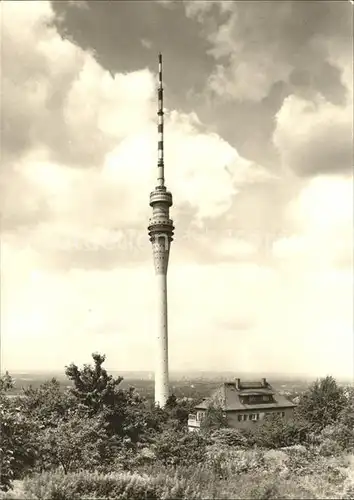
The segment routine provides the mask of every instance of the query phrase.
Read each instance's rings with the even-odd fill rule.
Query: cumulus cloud
[[[259,103],[263,111],[265,104],[277,87],[281,83],[283,95],[279,102],[275,118],[271,117],[273,132],[272,141],[283,168],[291,170],[300,176],[346,172],[353,167],[353,81],[352,62],[353,58],[352,39],[352,8],[348,2],[338,4],[318,2],[296,2],[230,3],[228,11],[217,3],[186,2],[186,15],[199,21],[202,27],[201,32],[210,44],[209,54],[216,59],[217,65],[209,80],[209,88],[223,100]]]
[[[195,17],[203,24],[204,35],[210,43],[210,53],[219,63],[210,79],[210,86],[217,94],[242,100],[246,99],[259,101],[266,97],[275,83],[281,81],[295,83],[298,74],[302,75],[302,85],[307,79],[307,86],[313,83],[326,85],[323,70],[326,65],[327,48],[320,42],[330,37],[332,42],[351,44],[351,6],[345,3],[338,5],[314,1],[305,3],[294,1],[266,3],[229,2],[227,8],[223,2],[217,4],[222,14],[228,13],[225,21],[220,23],[215,22],[215,13],[210,2],[186,2],[186,16]]]
[[[322,176],[314,179],[303,188],[295,199],[288,206],[286,212],[287,219],[292,221],[293,233],[289,238],[281,238],[274,244],[274,251],[280,259],[291,259],[294,266],[309,270],[319,267],[329,269],[344,265],[349,270],[352,266],[353,253],[352,249],[353,229],[353,184],[350,178]]]
[[[319,95],[313,100],[306,100],[291,94],[284,102],[276,117],[276,127],[273,137],[273,141],[279,152],[283,165],[291,169],[299,175],[310,176],[321,173],[349,172],[353,169],[353,119],[350,106],[336,106],[329,102]]]
[[[3,91],[5,98],[4,121],[8,126],[3,138],[5,164],[2,181],[11,186],[2,202],[6,230],[42,222],[33,232],[33,239],[39,242],[38,234],[51,230],[53,247],[56,239],[60,242],[66,234],[70,241],[75,234],[78,243],[87,238],[94,244],[97,233],[103,235],[102,229],[135,228],[148,216],[147,198],[149,186],[154,187],[156,138],[154,88],[154,75],[147,70],[112,76],[97,63],[92,55],[60,37],[52,24],[54,14],[47,3],[20,4],[9,3],[4,10],[4,49],[5,83]],[[229,178],[223,167],[231,161],[243,162],[234,149],[219,137],[201,132],[199,120],[194,114],[186,115],[173,111],[166,118],[166,156],[168,184],[174,192],[176,211],[189,201],[197,217],[210,217],[226,211],[234,190]],[[18,51],[21,61],[14,65],[15,55]],[[34,7],[27,21],[25,10]],[[82,213],[86,213],[86,221],[82,220]],[[125,206],[123,211],[116,206]]]
[[[146,228],[149,215],[148,196],[156,177],[155,75],[147,69],[112,75],[98,64],[93,54],[60,37],[53,24],[54,14],[49,2],[6,2],[3,7],[4,124],[1,182],[2,242],[2,354],[4,366],[11,368],[61,368],[70,361],[87,362],[92,351],[109,352],[108,364],[116,369],[152,369],[154,320],[153,267]],[[216,133],[207,133],[196,114],[166,109],[166,178],[174,197],[173,217],[176,223],[176,240],[172,249],[169,279],[171,369],[210,369],[300,371],[317,372],[327,370],[348,374],[351,369],[349,355],[351,344],[349,263],[338,269],[338,258],[347,259],[347,248],[340,254],[329,242],[335,236],[347,242],[350,234],[347,212],[350,201],[350,182],[339,177],[336,185],[322,179],[314,183],[286,174],[277,176],[239,155],[236,149]],[[298,95],[287,100],[278,115],[275,141],[285,163],[294,169],[306,168],[295,159],[305,145],[298,124],[291,139],[289,124],[294,115],[302,122],[304,113],[310,115],[307,134],[330,113],[337,113],[337,123],[346,119],[326,101],[319,101],[316,110],[308,111]],[[291,247],[296,238],[310,245],[326,246],[327,252],[321,268],[310,265],[308,256]],[[266,260],[260,251],[261,242],[269,234],[271,243]],[[327,199],[337,199],[335,214],[331,216]],[[308,357],[300,362],[293,353],[303,353],[305,344]],[[339,64],[344,86],[351,77]],[[323,360],[323,366],[313,366],[314,356]],[[215,343],[215,335],[221,333],[223,342]],[[320,231],[321,213],[327,223]]]
[[[3,10],[3,120],[6,125],[3,135],[3,155],[13,157],[30,149],[46,147],[50,160],[67,166],[100,167],[104,160],[105,154],[125,137],[144,128],[154,115],[151,98],[154,90],[154,76],[146,70],[112,76],[97,63],[91,53],[83,50],[69,41],[62,39],[53,25],[54,13],[47,2],[27,2],[28,7],[16,2],[9,2]],[[32,11],[27,15],[29,7]]]
[[[187,17],[196,18],[200,22],[205,22],[205,13],[209,13],[217,7],[221,13],[226,13],[232,11],[233,7],[232,2],[220,0],[221,1],[209,0],[200,0],[197,2],[190,1],[186,0],[188,1],[184,1],[185,10]]]
[[[144,261],[151,257],[145,227],[149,214],[148,193],[155,183],[156,141],[154,75],[146,70],[112,76],[98,65],[92,55],[60,37],[52,24],[54,15],[48,4],[25,4],[33,7],[24,40],[14,19],[25,19],[26,5],[20,10],[16,4],[6,5],[4,23],[7,35],[4,53],[4,62],[15,53],[14,45],[19,46],[30,70],[16,75],[17,66],[11,63],[6,69],[6,117],[8,121],[17,116],[20,108],[14,96],[21,85],[21,118],[26,124],[18,129],[10,127],[3,141],[6,155],[1,180],[7,187],[1,202],[3,217],[3,240],[14,246],[22,246],[25,239],[27,247],[41,253],[43,264],[54,269],[113,267],[120,263]],[[168,185],[174,196],[174,216],[178,228],[175,236],[191,253],[209,261],[215,253],[210,254],[209,240],[193,233],[191,226],[203,227],[229,210],[233,199],[242,185],[254,182],[267,175],[263,169],[240,157],[235,149],[216,134],[205,133],[197,115],[166,110],[166,172]],[[12,137],[17,138],[22,134],[26,149],[14,144]],[[37,73],[42,73],[38,93],[33,83]],[[224,255],[226,247],[235,244],[224,241],[220,255]],[[54,60],[53,46],[61,57],[59,63]],[[50,104],[53,94],[58,99],[55,107]]]

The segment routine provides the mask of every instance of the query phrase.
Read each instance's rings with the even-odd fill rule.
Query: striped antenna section
[[[158,113],[157,111],[158,119],[158,175],[158,186],[164,186],[164,123],[163,98],[162,71],[162,55],[163,54],[159,53],[159,60],[158,83]]]

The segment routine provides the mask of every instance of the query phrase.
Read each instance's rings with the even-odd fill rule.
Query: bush
[[[146,498],[145,493],[149,493],[152,499],[157,498],[149,486],[148,482],[141,477],[127,474],[109,475],[101,475],[97,473],[90,474],[86,472],[65,475],[58,473],[45,473],[36,476],[30,479],[25,482],[25,492],[30,494],[39,500],[74,500],[89,496],[91,498],[114,498],[118,499],[133,498]]]
[[[208,438],[201,433],[195,432],[190,433],[170,430],[172,431],[166,431],[157,437],[152,448],[158,461],[164,465],[188,465],[192,463],[197,464],[202,462],[204,458],[207,444],[209,443]]]
[[[19,400],[21,412],[33,421],[36,421],[42,428],[46,427],[55,426],[57,421],[65,417],[70,409],[74,409],[77,405],[75,399],[66,391],[62,391],[59,381],[55,378],[45,382],[36,388],[29,387],[23,390],[22,398]]]
[[[310,491],[303,487],[294,479],[292,481],[267,476],[263,478],[259,477],[257,481],[253,481],[248,489],[249,491],[247,498],[255,499],[268,500],[300,499],[308,499],[315,498]]]
[[[245,447],[247,446],[247,439],[243,433],[240,430],[231,428],[224,428],[222,429],[218,429],[212,432],[210,438],[213,443],[218,444],[222,446]]]
[[[5,492],[0,492],[0,500],[37,500],[34,496],[29,493],[25,493],[23,489],[23,482],[21,481],[15,480],[12,485],[12,489]]]
[[[350,453],[354,454],[354,390],[351,390],[348,395],[346,404],[339,415],[338,421],[333,427],[333,438],[340,446],[344,450]]]
[[[250,495],[252,499],[259,499],[266,500],[281,499],[284,497],[280,495],[279,488],[273,481],[265,484],[258,485],[253,487],[250,492]]]
[[[264,469],[265,462],[264,457],[264,453],[260,450],[239,450],[228,447],[221,448],[218,444],[208,447],[205,459],[205,463],[212,472],[220,477],[225,478],[237,474],[253,472],[256,472]]]
[[[289,470],[287,465],[288,457],[285,451],[281,450],[266,450],[264,453],[264,459],[265,463],[264,468],[267,472],[275,473],[285,478],[289,476]]]
[[[78,500],[84,498],[96,499],[135,500],[141,500],[146,499],[155,500],[172,498],[176,499],[201,498],[198,485],[189,483],[189,479],[179,477],[175,475],[160,475],[153,477],[127,473],[103,474],[83,472],[69,475],[46,473],[35,476],[25,482],[25,493],[36,500]]]
[[[303,396],[299,414],[294,420],[288,420],[272,417],[249,429],[241,430],[229,428],[221,407],[209,407],[201,432],[187,433],[186,422],[191,402],[179,402],[172,396],[164,410],[150,405],[131,389],[119,389],[121,378],[113,379],[102,367],[104,356],[94,355],[95,366],[86,365],[81,370],[72,364],[67,370],[67,375],[74,382],[73,390],[63,394],[57,381],[49,381],[37,389],[27,389],[21,402],[3,396],[12,383],[11,377],[0,378],[1,446],[1,488],[0,499],[27,498],[33,500],[59,500],[87,498],[145,499],[226,498],[300,498],[321,497],[340,494],[349,499],[353,498],[353,482],[349,475],[344,452],[354,452],[354,391],[350,392],[342,398],[342,392],[330,378],[316,384]],[[317,403],[325,413],[326,426],[320,425]],[[24,479],[22,491],[15,479],[34,472],[35,476]],[[14,483],[16,489],[8,491]]]
[[[201,429],[207,431],[219,429],[226,428],[228,427],[228,423],[226,415],[221,406],[214,404],[210,404],[205,413],[205,416],[201,424]]]
[[[186,428],[188,420],[188,415],[192,412],[197,401],[178,400],[175,395],[171,395],[168,400],[164,409],[163,410],[165,417],[165,422],[168,428],[172,428],[178,430],[182,430]]]
[[[11,486],[12,480],[22,477],[24,473],[30,471],[34,465],[36,456],[36,450],[33,439],[34,425],[21,411],[17,406],[17,401],[7,397],[6,392],[11,386],[10,378],[7,374],[4,380],[0,377],[0,434],[1,438],[0,449],[0,467],[1,471],[0,478],[0,490],[7,491]]]
[[[307,442],[309,434],[309,424],[305,421],[301,419],[295,419],[285,420],[278,416],[274,415],[263,421],[252,429],[251,434],[253,441],[257,446],[272,449],[291,446]]]
[[[123,446],[118,452],[115,456],[114,461],[114,470],[119,471],[134,471],[139,470],[148,466],[156,462],[156,456],[154,450],[150,447],[142,447],[137,450]]]
[[[332,439],[327,437],[322,440],[318,448],[319,454],[323,456],[323,457],[327,457],[340,455],[343,451],[342,447],[338,444],[338,442]]]
[[[295,446],[285,447],[281,449],[286,453],[287,457],[286,465],[291,473],[304,475],[307,474],[311,474],[316,472],[315,467],[315,455],[308,450],[305,446],[301,445],[293,445]]]
[[[320,430],[329,425],[333,424],[338,420],[339,416],[347,404],[347,399],[343,388],[339,386],[333,377],[327,376],[325,379],[318,380],[311,385],[305,393],[301,395],[297,409],[297,413],[310,423],[314,429]]]
[[[354,500],[354,482],[347,480],[345,484],[343,490],[343,494],[341,498],[344,500]]]
[[[349,479],[344,483],[345,476],[339,474],[342,467],[348,468],[348,460],[326,459],[314,454],[309,458],[302,447],[294,447],[284,451],[272,451],[280,458],[280,462],[284,464],[284,456],[288,457],[291,471],[285,478],[281,472],[286,468],[281,467],[276,470],[269,466],[269,452],[237,450],[227,447],[224,450],[224,468],[222,477],[212,468],[210,463],[195,465],[172,467],[165,467],[158,464],[147,466],[144,474],[135,474],[124,472],[107,474],[72,473],[65,475],[61,473],[45,473],[24,481],[25,493],[16,497],[37,500],[64,500],[84,498],[97,499],[114,498],[118,500],[151,498],[165,500],[173,498],[178,499],[197,499],[214,498],[223,499],[236,498],[265,499],[270,498],[281,499],[334,498],[344,494],[347,499],[351,499],[352,483]],[[294,455],[298,465],[294,467]],[[0,497],[14,500],[15,497]]]
[[[158,426],[158,422],[154,422],[155,412],[148,411],[146,401],[131,387],[127,389],[123,389],[119,387],[123,379],[122,377],[114,377],[108,374],[106,370],[102,367],[106,357],[95,352],[92,356],[95,365],[85,364],[81,370],[74,363],[66,368],[66,375],[73,384],[70,393],[74,398],[78,406],[82,405],[91,417],[99,415],[105,419],[109,435],[119,436],[122,438],[128,437],[133,444],[139,442],[150,424]]]

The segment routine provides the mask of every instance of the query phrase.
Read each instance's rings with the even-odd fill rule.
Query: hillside
[[[275,416],[244,431],[228,428],[216,408],[210,407],[200,432],[187,433],[188,414],[198,398],[192,399],[171,397],[166,408],[162,411],[118,377],[107,373],[103,366],[106,357],[96,354],[93,358],[93,365],[80,368],[73,364],[66,369],[66,388],[54,378],[33,388],[23,389],[20,397],[7,398],[8,393],[14,391],[13,381],[9,375],[2,376],[0,385],[1,425],[1,498],[42,500],[91,498],[140,499],[196,498],[200,499],[235,498],[338,498],[354,499],[354,394],[352,388],[345,389],[330,377],[316,381],[303,391],[293,420],[287,421]]]

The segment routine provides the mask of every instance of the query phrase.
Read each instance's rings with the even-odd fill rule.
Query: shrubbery
[[[25,492],[41,500],[69,500],[80,499],[84,497],[95,498],[113,498],[119,500],[141,499],[148,498],[153,500],[161,497],[161,487],[158,483],[147,476],[142,476],[137,474],[123,473],[105,475],[96,473],[90,474],[86,472],[68,475],[54,474],[43,474],[32,478],[26,481],[25,486]]]
[[[23,496],[32,500],[78,500],[84,497],[92,499],[113,498],[117,500],[141,500],[146,499],[153,500],[202,498],[198,483],[192,483],[184,477],[180,477],[173,470],[164,470],[163,474],[156,471],[155,475],[124,473],[98,474],[100,473],[89,474],[85,472],[65,475],[58,473],[44,473],[25,480]]]
[[[272,415],[259,425],[252,430],[251,437],[257,446],[272,449],[290,446],[307,442],[310,429],[308,422],[298,418],[289,420],[285,420],[276,415]]]
[[[331,377],[315,382],[302,396],[294,419],[288,420],[272,417],[247,430],[228,429],[224,413],[220,407],[210,407],[200,432],[188,433],[186,424],[189,413],[195,402],[179,401],[172,395],[165,409],[156,408],[137,394],[133,388],[125,389],[120,388],[121,377],[114,378],[103,369],[104,356],[93,354],[94,366],[86,365],[81,369],[72,363],[65,371],[74,386],[62,392],[59,384],[54,378],[36,389],[29,388],[23,391],[22,398],[6,398],[6,392],[13,387],[10,375],[0,378],[1,449],[1,498],[26,498],[35,500],[81,498],[149,498],[153,499],[182,498],[307,498],[324,497],[353,498],[353,481],[349,473],[348,453],[354,453],[354,391],[343,391]],[[8,491],[16,480],[24,480],[21,492],[17,482],[14,492]]]
[[[246,433],[239,431],[241,430],[230,428],[220,428],[222,429],[217,429],[210,433],[210,437],[211,441],[215,444],[223,446],[242,447],[248,447],[249,443],[246,436]]]
[[[301,395],[298,407],[296,412],[300,415],[316,430],[320,430],[327,426],[335,423],[339,420],[340,416],[347,406],[348,402],[343,388],[339,387],[333,377],[327,376],[325,379],[318,380],[311,385],[305,393]]]
[[[200,433],[188,433],[181,431],[166,431],[156,437],[153,447],[155,455],[157,461],[164,465],[185,465],[201,463],[205,457],[206,447],[209,441],[207,437]]]
[[[211,431],[217,429],[227,428],[228,426],[227,418],[221,407],[216,405],[211,405],[206,409],[205,417],[201,425],[202,430]]]
[[[111,441],[107,435],[102,419],[97,417],[90,417],[80,412],[73,412],[65,419],[60,419],[55,427],[48,427],[42,430],[38,444],[39,455],[38,460],[41,470],[51,469],[59,467],[66,473],[81,470],[94,470],[109,460],[112,448]]]
[[[11,487],[12,480],[20,477],[27,472],[31,471],[34,466],[37,456],[37,452],[35,444],[35,437],[37,429],[37,424],[26,416],[18,405],[16,398],[11,399],[6,396],[8,390],[12,388],[12,380],[7,374],[1,379],[0,386],[0,436],[1,440],[0,445],[0,490],[6,490]]]

